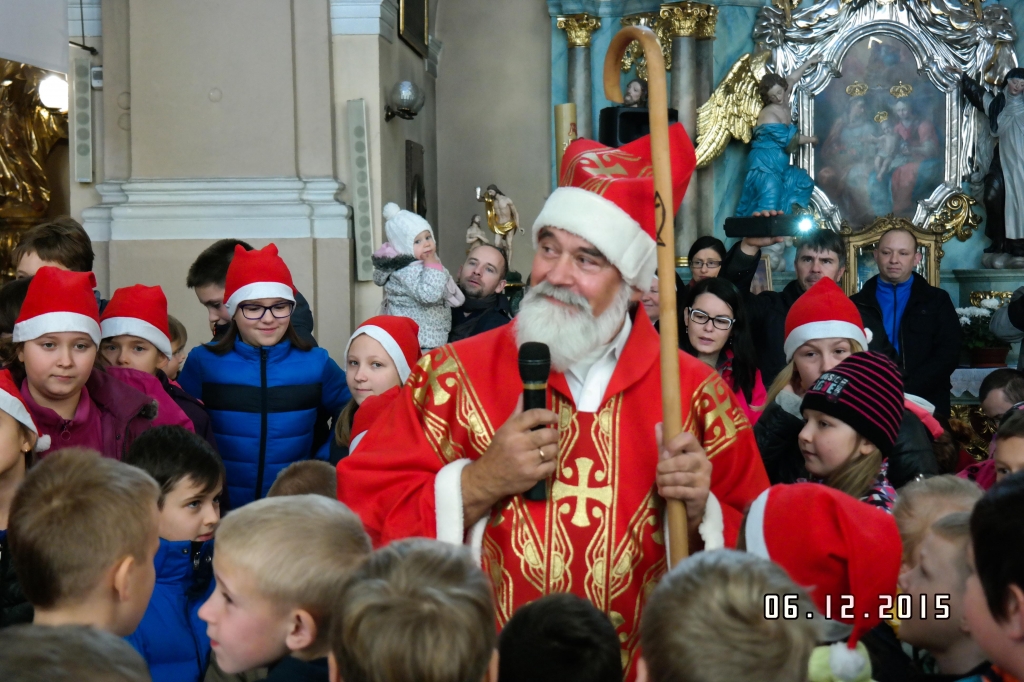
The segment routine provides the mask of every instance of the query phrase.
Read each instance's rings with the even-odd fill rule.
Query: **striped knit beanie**
[[[885,457],[889,458],[900,427],[904,410],[903,384],[899,369],[890,359],[878,352],[853,353],[831,370],[822,374],[805,395],[800,410],[816,410],[841,420],[878,448]]]

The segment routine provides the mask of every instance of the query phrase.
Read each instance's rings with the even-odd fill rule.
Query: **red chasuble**
[[[628,678],[632,680],[639,643],[639,623],[644,601],[667,567],[663,532],[663,500],[656,494],[655,478],[658,455],[654,426],[662,420],[658,334],[641,308],[597,413],[578,413],[563,375],[553,371],[549,383],[550,406],[559,416],[559,459],[547,501],[528,501],[518,494],[494,506],[482,536],[463,530],[459,459],[476,459],[485,452],[496,429],[513,413],[523,386],[518,373],[514,323],[436,350],[421,359],[392,408],[376,422],[356,451],[338,465],[338,497],[358,513],[376,545],[411,536],[437,537],[477,544],[483,567],[492,579],[499,625],[503,625],[518,607],[552,592],[571,592],[586,598],[609,615],[619,634]],[[749,505],[769,484],[750,426],[730,389],[708,365],[680,352],[680,378],[683,400],[683,425],[700,439],[713,465],[711,492],[701,534],[709,547],[734,545],[742,517]]]

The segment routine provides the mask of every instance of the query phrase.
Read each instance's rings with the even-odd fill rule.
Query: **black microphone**
[[[534,342],[528,342],[520,345],[518,358],[519,370],[523,386],[523,410],[538,409],[545,409],[547,405],[547,386],[550,370],[550,351],[546,344]],[[533,487],[523,494],[526,499],[536,501],[542,501],[547,499],[547,490],[546,481],[542,479],[536,483]],[[534,430],[545,428],[538,425]]]

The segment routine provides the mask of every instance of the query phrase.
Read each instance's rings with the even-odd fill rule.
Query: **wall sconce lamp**
[[[385,121],[391,121],[395,116],[407,120],[411,120],[417,115],[424,105],[425,101],[425,94],[421,88],[411,81],[402,81],[395,84],[390,93],[385,108]]]

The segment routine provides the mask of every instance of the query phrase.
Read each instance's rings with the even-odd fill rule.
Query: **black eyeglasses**
[[[689,314],[689,319],[696,324],[700,326],[704,326],[710,320],[715,328],[722,330],[730,330],[736,319],[723,316],[712,317],[705,312],[699,309],[692,309]]]
[[[268,306],[248,303],[240,305],[240,309],[244,318],[253,321],[262,319],[268,310],[269,310],[274,318],[281,319],[288,318],[292,313],[295,304],[291,302],[283,302]]]
[[[723,261],[715,260],[709,260],[705,261],[697,259],[690,264],[692,270],[701,270],[706,266],[710,271],[721,267]]]

